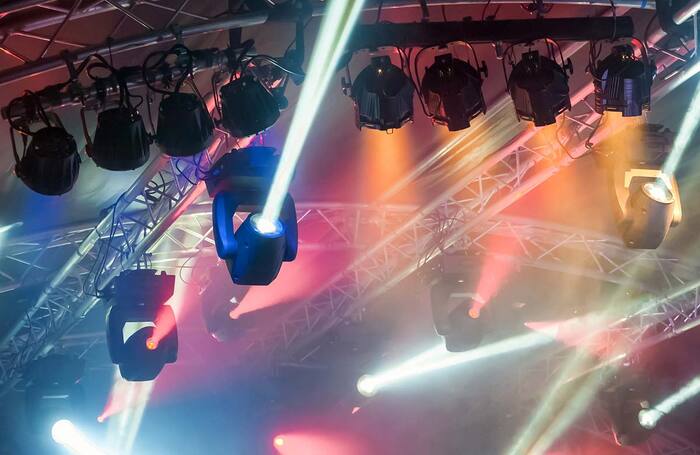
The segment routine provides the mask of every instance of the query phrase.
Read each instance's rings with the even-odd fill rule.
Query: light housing
[[[220,89],[222,116],[222,126],[235,137],[241,138],[254,135],[264,131],[273,125],[280,116],[280,107],[274,96],[258,79],[251,75],[245,75],[231,81]]]
[[[255,222],[264,203],[279,160],[272,147],[250,147],[226,154],[214,164],[206,180],[209,193],[214,198],[212,212],[217,256],[226,261],[230,276],[234,283],[240,285],[267,285],[275,279],[283,263],[292,261],[296,258],[298,237],[295,203],[288,193],[284,200],[278,222],[274,224],[275,229],[263,229],[264,225]],[[233,220],[234,214],[241,211],[250,213],[238,229],[234,230]]]
[[[115,108],[111,108],[99,113],[93,142],[85,149],[98,167],[114,171],[125,171],[139,168],[148,161],[150,154],[150,138],[147,132],[142,118],[137,109],[129,106],[120,106]]]
[[[464,352],[479,346],[483,338],[484,332],[483,321],[480,317],[474,318],[471,311],[478,296],[472,294],[461,292],[459,284],[447,279],[443,278],[431,287],[431,307],[436,333],[444,338],[447,351],[452,352]]]
[[[164,154],[176,157],[193,156],[205,149],[212,143],[213,139],[214,124],[204,104],[196,94],[176,92],[164,95],[159,106],[159,111],[156,138],[157,144]]]
[[[15,169],[16,174],[31,190],[44,195],[62,195],[71,190],[77,180],[79,173],[80,159],[74,138],[61,126],[47,126],[34,133],[31,140],[22,157],[16,164]]]
[[[632,45],[621,45],[613,47],[611,54],[597,64],[594,70],[595,108],[598,113],[602,113],[606,111],[621,112],[624,117],[639,116],[650,109],[651,95],[651,86],[656,73],[656,66],[648,60],[644,46],[640,46],[641,58],[636,56]]]
[[[413,119],[413,98],[414,88],[412,83],[403,70],[392,64],[389,56],[381,56],[371,58],[371,64],[359,73],[352,85],[351,96],[354,102],[356,117],[356,124],[358,128],[364,127],[381,130],[389,130],[399,128]]]
[[[172,307],[165,304],[174,293],[175,276],[163,273],[157,274],[155,270],[145,269],[124,271],[116,278],[107,292],[111,299],[112,305],[107,314],[107,343],[112,362],[118,365],[123,378],[129,381],[146,381],[155,379],[165,365],[177,361],[178,339],[175,317]],[[126,324],[137,325],[137,329],[125,339]]]
[[[486,107],[482,91],[482,80],[480,71],[473,67],[469,62],[455,58],[450,54],[443,54],[435,57],[435,62],[426,71],[421,82],[421,92],[428,110],[434,122],[447,126],[449,131],[458,131],[469,127],[472,120],[479,115],[486,112]],[[485,64],[480,69],[485,73]]]
[[[556,116],[571,108],[571,104],[569,94],[568,77],[564,68],[552,59],[542,56],[535,50],[523,54],[521,60],[513,68],[507,82],[507,87],[513,101],[518,119],[532,121],[535,126],[545,126],[556,122]],[[567,62],[567,69],[571,68],[570,62]]]
[[[650,382],[623,368],[607,387],[602,392],[602,398],[603,404],[611,420],[614,439],[619,446],[633,446],[645,442],[651,435],[651,430],[641,425],[639,417],[640,413],[649,409],[649,400]]]
[[[675,135],[660,125],[644,124],[617,132],[613,137],[597,145],[598,158],[607,171],[613,211],[622,240],[628,248],[641,249],[654,249],[660,246],[672,227],[678,225],[682,219],[682,212],[679,188],[675,176],[663,173],[663,166],[672,148]],[[626,145],[620,149],[620,144]]]

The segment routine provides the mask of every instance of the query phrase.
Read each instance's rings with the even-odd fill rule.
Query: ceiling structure
[[[369,140],[353,130],[351,102],[329,93],[297,174],[295,185],[302,251],[341,256],[313,285],[289,298],[272,320],[245,333],[243,359],[273,354],[301,364],[312,360],[326,333],[347,321],[370,317],[362,308],[383,301],[384,296],[446,251],[463,252],[475,268],[485,257],[496,256],[520,269],[562,273],[643,292],[650,304],[611,323],[607,333],[624,335],[643,351],[693,327],[698,314],[698,270],[691,236],[697,212],[686,188],[694,189],[692,165],[681,171],[686,220],[668,243],[669,249],[642,252],[626,249],[615,237],[599,201],[605,198],[600,171],[592,167],[585,143],[598,116],[591,109],[592,85],[584,76],[572,78],[572,106],[564,127],[567,155],[535,130],[517,122],[498,76],[485,89],[489,110],[467,133],[441,134],[421,119],[390,136]],[[99,299],[89,296],[99,251],[112,237],[100,284],[104,284],[146,255],[158,269],[180,271],[194,255],[213,255],[209,205],[193,161],[155,157],[143,170],[110,175],[84,162],[79,182],[71,193],[58,199],[40,198],[23,189],[11,173],[11,155],[7,153],[4,163],[2,224],[23,221],[24,225],[5,240],[0,261],[1,304],[0,377],[3,392],[22,385],[22,371],[33,359],[55,348],[84,351],[100,343],[101,333],[87,330],[77,343],[74,337],[89,312],[99,306]],[[228,28],[243,26],[261,49],[283,50],[292,36],[292,25],[272,24],[269,10],[228,15],[222,2],[143,1],[47,2],[17,0],[0,6],[0,81],[3,105],[26,88],[37,89],[65,78],[65,64],[59,52],[69,50],[79,60],[95,52],[111,53],[119,64],[140,63],[152,46],[166,47],[179,37],[192,47],[224,46]],[[654,85],[654,118],[671,127],[678,123],[680,109],[673,109],[688,88],[674,83],[675,70],[693,51],[657,52],[660,77]],[[694,442],[672,431],[659,432],[638,453],[700,453]],[[578,6],[577,2],[559,1],[553,16],[610,14],[606,5]],[[382,13],[395,22],[419,18],[417,4],[386,1]],[[449,17],[478,16],[486,2],[442,2]],[[617,14],[631,13],[640,32],[652,17],[635,3],[616,2]],[[585,66],[588,45],[573,42],[562,49],[578,69]],[[266,138],[266,143],[281,146],[295,102]],[[383,153],[397,144],[412,151],[387,166],[366,155]],[[603,438],[608,429],[593,412],[577,424],[587,432]],[[533,364],[522,367],[537,372],[535,383],[518,384],[521,390],[538,390],[554,373]],[[559,194],[557,179],[584,179],[585,194]],[[500,17],[527,17],[516,3],[492,1]],[[278,295],[265,302],[264,290],[256,290],[257,307],[247,298],[250,312],[282,302]],[[494,239],[510,239],[518,246],[510,251],[493,253],[488,239]],[[233,145],[222,136],[209,151],[213,161]],[[654,47],[666,39],[653,23],[647,39]],[[485,46],[477,48],[493,69],[500,66]],[[66,108],[67,124],[77,128],[76,108]],[[269,32],[278,26],[290,30],[282,41]],[[30,295],[19,308],[11,302],[24,290]],[[541,361],[552,369],[554,355]],[[314,5],[314,15],[322,15],[322,4]],[[437,3],[432,9],[434,15],[443,14]],[[383,180],[367,173],[387,173]],[[377,7],[368,7],[370,21]],[[312,36],[317,21],[306,32]]]

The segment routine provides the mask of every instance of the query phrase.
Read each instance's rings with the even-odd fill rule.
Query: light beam
[[[410,360],[401,365],[373,375],[364,375],[358,380],[357,387],[359,392],[366,396],[372,396],[387,386],[439,370],[460,365],[482,359],[515,352],[526,349],[538,347],[553,341],[552,337],[544,333],[533,332],[523,335],[517,336],[502,340],[461,353],[451,353],[446,350],[443,343],[419,355],[420,361]]]
[[[665,175],[673,175],[677,169],[683,156],[695,134],[700,120],[700,81],[696,88],[688,108],[683,119],[672,147],[671,151],[664,164],[662,171]]]
[[[653,429],[661,418],[667,415],[679,406],[700,393],[700,376],[698,376],[685,385],[679,390],[651,409],[639,411],[639,424],[648,429]]]
[[[297,163],[306,139],[309,133],[322,99],[335,72],[340,59],[344,52],[350,34],[362,9],[365,0],[331,0],[326,10],[312,53],[308,69],[295,110],[276,172],[262,214],[261,222],[265,227],[277,221]]]
[[[107,455],[104,451],[95,446],[70,420],[62,419],[54,423],[51,430],[51,436],[56,443],[63,446],[76,455]]]

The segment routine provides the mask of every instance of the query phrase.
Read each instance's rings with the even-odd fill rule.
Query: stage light
[[[685,385],[679,390],[665,399],[655,406],[649,409],[644,409],[639,412],[638,417],[639,423],[645,428],[650,430],[656,427],[660,419],[669,414],[677,407],[700,394],[700,377],[697,377]]]
[[[124,171],[136,169],[145,164],[150,155],[150,139],[141,116],[135,108],[126,106],[108,109],[98,114],[97,124],[94,140],[86,146],[86,151],[98,167],[115,171]]]
[[[280,447],[284,446],[285,442],[284,438],[281,436],[276,436],[273,441],[273,443],[276,447]]]
[[[521,60],[513,68],[507,82],[507,87],[513,101],[518,119],[532,121],[535,126],[545,126],[556,122],[556,116],[571,108],[569,93],[568,78],[565,69],[554,60],[540,55],[538,51],[531,51],[523,54]],[[566,63],[565,68],[572,72],[570,62]],[[504,60],[504,73],[505,71],[505,58]]]
[[[659,125],[644,124],[639,126],[629,127],[616,133],[614,137],[597,145],[596,148],[601,152],[600,159],[608,171],[610,181],[609,186],[614,202],[613,208],[621,236],[627,247],[639,249],[653,249],[658,247],[667,235],[671,227],[678,225],[682,219],[682,211],[678,185],[674,175],[665,173],[663,167],[668,161],[674,141],[673,134]]]
[[[376,374],[362,376],[357,384],[358,391],[365,396],[373,396],[385,387],[436,371],[472,362],[483,359],[512,353],[541,346],[549,343],[554,339],[546,334],[534,332],[502,340],[464,352],[458,353],[448,352],[442,344],[437,346],[394,368],[391,368]]]
[[[28,365],[24,377],[28,383],[25,392],[25,398],[27,422],[30,428],[40,434],[48,432],[55,421],[62,419],[68,419],[76,417],[80,412],[84,404],[84,394],[79,382],[84,372],[84,361],[73,356],[61,355],[51,355],[41,358]]]
[[[480,72],[487,74],[485,63],[478,70],[466,61],[455,58],[450,54],[436,55],[434,64],[427,69],[421,83],[421,92],[428,110],[434,122],[440,124],[447,125],[449,131],[458,131],[469,127],[472,119],[487,111],[482,91],[482,80]]]
[[[649,381],[625,370],[621,370],[612,380],[611,384],[602,392],[603,403],[611,419],[614,438],[616,443],[621,446],[627,446],[640,444],[647,440],[651,434],[650,428],[641,424],[640,415],[649,416],[646,412],[649,408],[648,395],[650,387]]]
[[[381,130],[389,130],[399,128],[413,119],[413,98],[414,88],[409,78],[402,69],[392,64],[388,56],[372,57],[370,65],[360,72],[352,85],[351,93],[356,113],[356,121],[358,128],[366,127]]]
[[[78,455],[104,455],[106,453],[91,443],[87,438],[70,420],[63,419],[55,422],[51,429],[51,434],[52,438],[56,443],[61,445],[68,449],[71,453]]]
[[[346,45],[364,4],[364,0],[331,0],[326,8],[311,56],[309,66],[285,142],[281,157],[262,212],[262,218],[273,221],[278,219],[288,196],[289,187],[304,144],[312,126],[321,101],[336,70],[341,57],[345,52]]]
[[[639,42],[640,58],[635,56],[634,48],[630,45],[615,46],[609,56],[596,64],[593,74],[596,111],[601,114],[606,111],[621,112],[624,117],[639,116],[650,109],[651,93],[651,86],[656,73],[656,66],[649,61],[644,46]]]
[[[192,77],[194,61],[193,56],[188,48],[179,43],[168,50],[151,53],[144,61],[142,68],[143,78],[149,89],[163,95],[159,106],[156,133],[156,142],[161,151],[169,156],[182,157],[196,155],[211,145],[213,138],[214,123],[203,101],[197,94],[180,92],[181,87],[187,79]],[[156,87],[151,84],[152,72],[158,70],[165,62],[168,56],[175,56],[177,62],[181,64],[181,74],[173,84],[173,90],[168,90]],[[155,63],[150,62],[157,57]]]
[[[46,113],[43,109],[38,96],[30,91],[25,96],[13,99],[8,106],[8,118],[12,130],[10,135],[15,163],[15,173],[31,190],[44,195],[62,195],[71,190],[77,180],[79,173],[80,159],[75,140],[72,135],[67,132],[58,116],[53,113]],[[17,151],[14,130],[22,134],[24,147],[21,154]],[[30,113],[27,117],[18,117],[13,114],[18,105],[23,105],[26,111]],[[45,126],[32,133],[30,126],[32,122],[39,122]],[[28,138],[30,143],[25,143]]]
[[[281,211],[271,218],[266,218],[258,213],[269,187],[279,160],[274,149],[267,147],[250,147],[224,155],[212,168],[206,180],[208,190],[213,199],[212,212],[217,255],[226,261],[231,278],[236,285],[266,285],[271,283],[279,273],[282,263],[292,261],[296,258],[298,237],[296,211],[293,199],[288,193],[284,199]],[[233,217],[242,208],[250,214],[234,232]]]
[[[480,314],[479,307],[475,304],[479,296],[469,293],[460,292],[458,284],[448,278],[443,278],[431,288],[431,307],[436,333],[444,338],[446,349],[450,352],[462,352],[474,348],[480,344],[483,336],[483,320],[479,319]]]
[[[174,295],[175,276],[163,274],[156,274],[155,270],[138,269],[124,271],[114,281],[106,293],[111,299],[112,305],[107,314],[107,344],[112,362],[118,365],[122,377],[129,381],[149,381],[154,379],[166,364],[175,362],[177,358],[178,342],[175,317],[172,307],[164,304]],[[132,328],[133,333],[128,333],[127,328]]]
[[[260,133],[272,126],[280,116],[280,108],[273,94],[257,79],[249,74],[233,80],[222,87],[220,91],[222,115],[222,125],[235,137],[242,138]]]

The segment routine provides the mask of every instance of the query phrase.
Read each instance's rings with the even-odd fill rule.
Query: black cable
[[[376,17],[375,24],[379,23],[380,21],[381,14],[384,0],[379,0]]]
[[[643,34],[644,44],[648,47],[649,47],[648,40],[649,33],[651,25],[658,16],[657,17],[658,12],[657,14],[656,10],[648,22],[645,28],[644,35]]]
[[[485,19],[487,10],[491,2],[491,0],[487,0],[487,2],[482,10],[481,21],[484,21]]]
[[[441,8],[443,19],[444,22],[448,22],[447,16],[446,13],[446,6],[443,4],[441,7]]]

